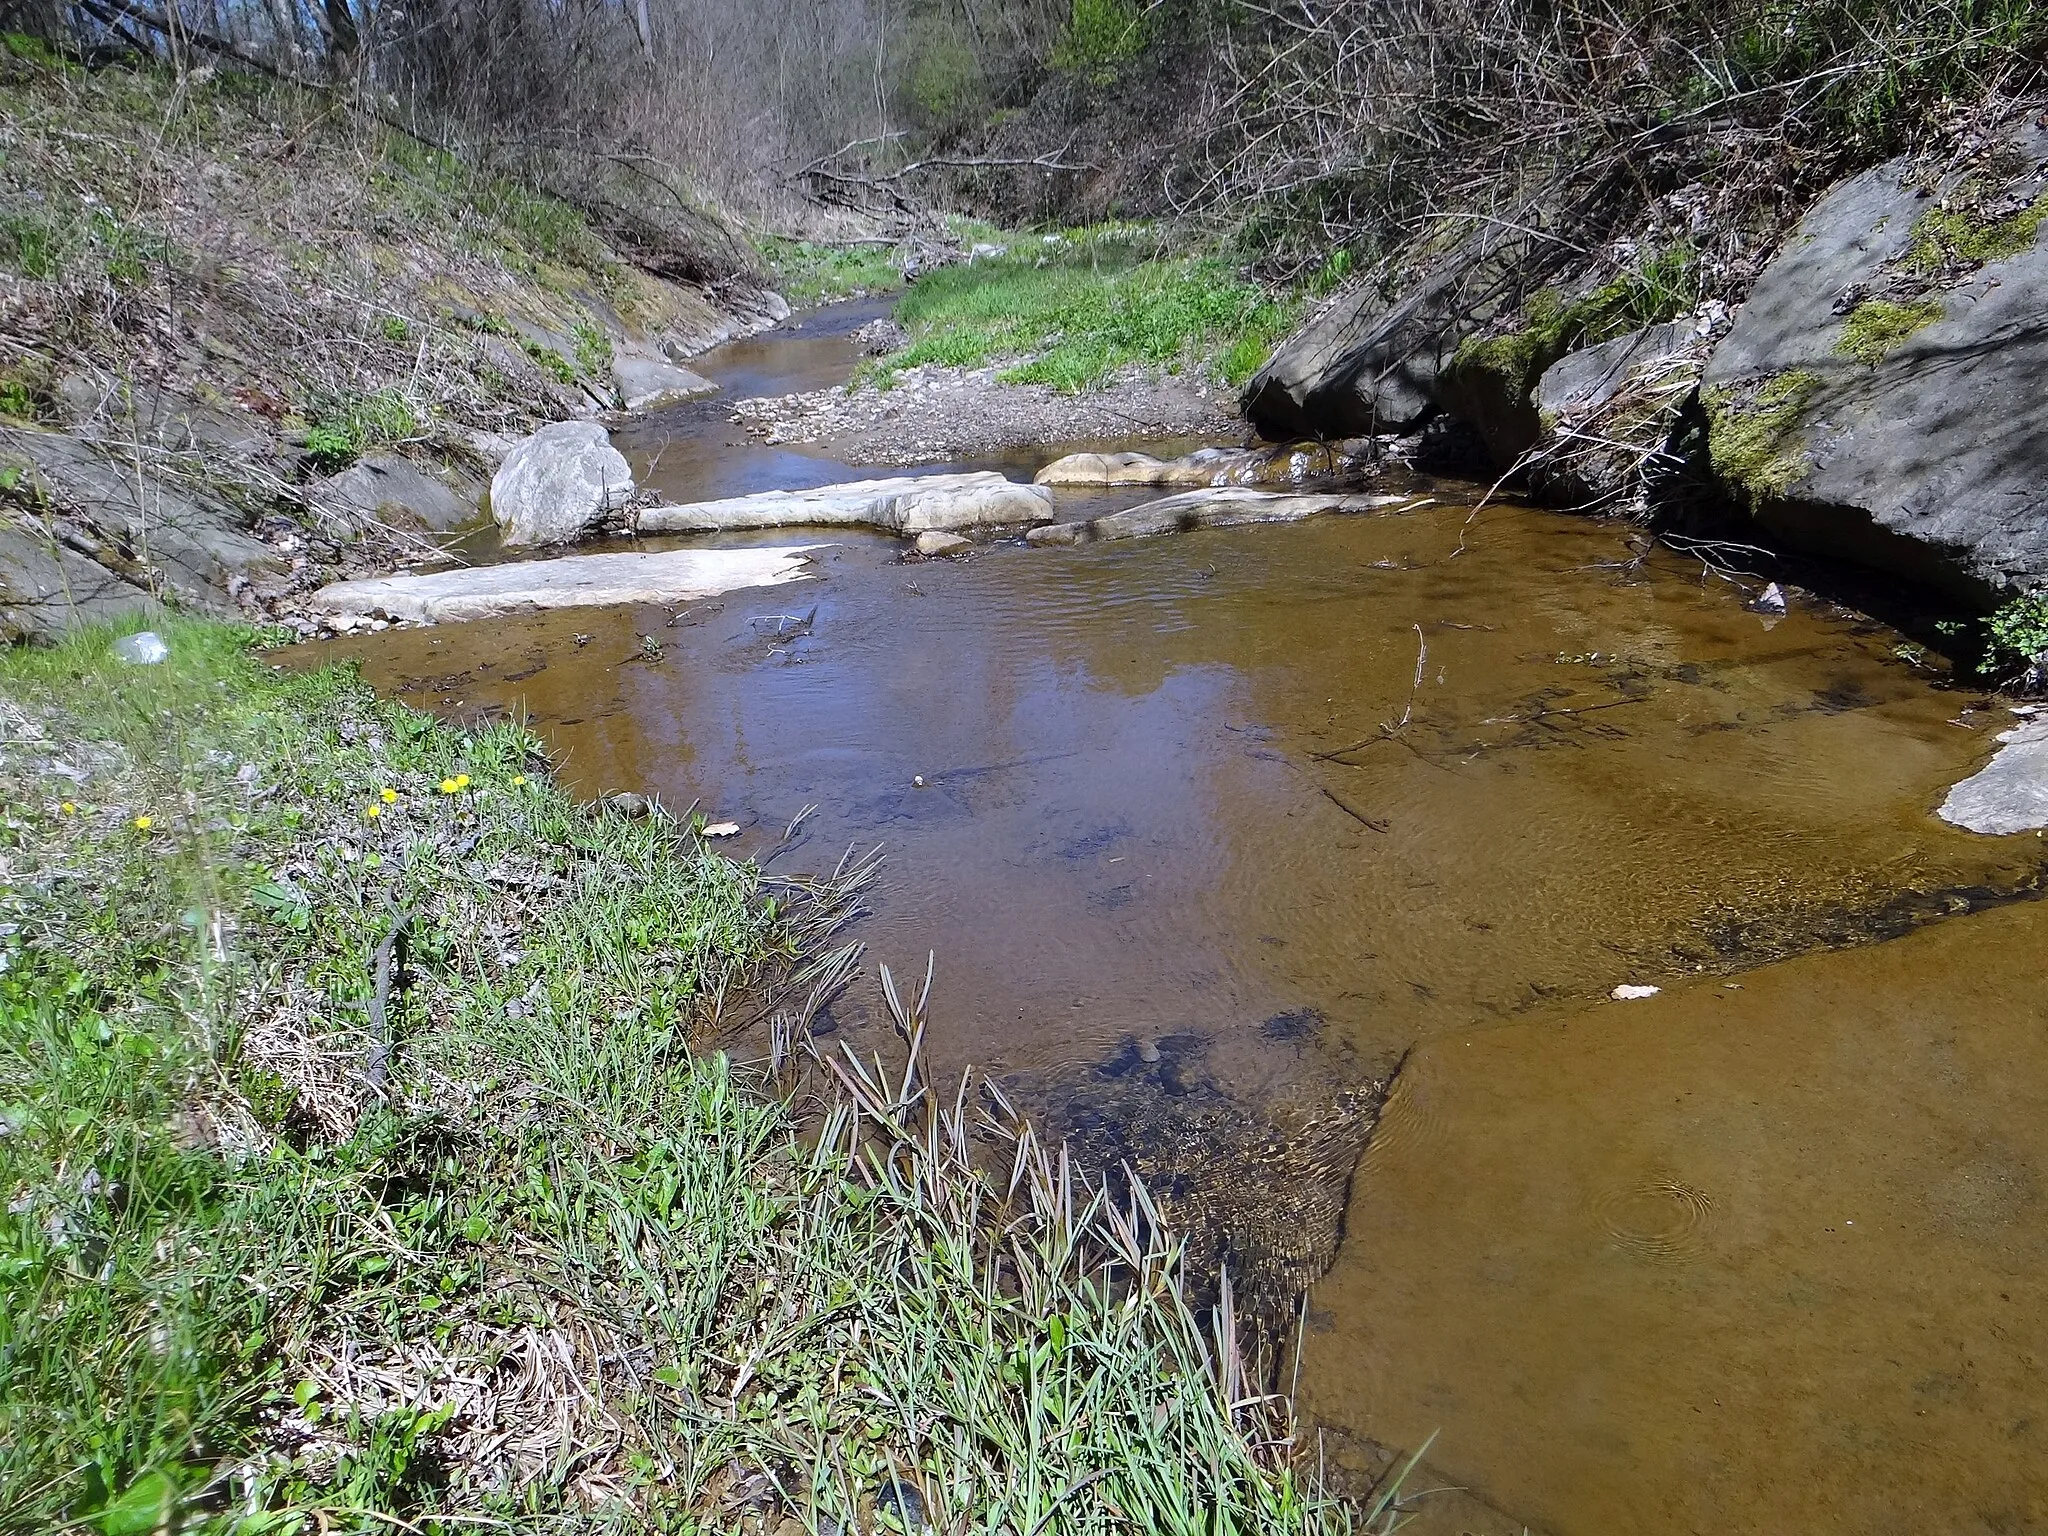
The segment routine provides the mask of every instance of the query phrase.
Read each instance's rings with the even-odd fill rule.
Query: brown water
[[[1359,1180],[1338,1265],[1317,1289],[1301,1399],[1309,1415],[1395,1446],[1416,1446],[1438,1431],[1425,1484],[1461,1484],[1496,1508],[1419,1521],[1423,1533],[1606,1532],[2021,1533],[2048,1529],[2048,991],[2040,980],[2048,911],[2036,903],[1940,925],[1876,948],[1807,956],[1726,982],[1700,979],[1666,996],[1430,1041],[1408,1061]],[[1379,1463],[1341,1434],[1330,1454],[1368,1471]]]
[[[1443,1431],[1431,1458],[1512,1515],[1563,1532],[1730,1530],[1768,1510],[1797,1530],[1867,1530],[1859,1510],[1932,1497],[1923,1452],[1981,1471],[2002,1455],[2018,1393],[1959,1378],[1937,1437],[1914,1443],[1854,1428],[1879,1375],[1830,1365],[1876,1351],[1919,1360],[1929,1309],[1984,1306],[1982,1228],[1913,1227],[1914,1269],[1843,1263],[1798,1280],[1777,1231],[1804,1231],[1828,1188],[1869,1192],[1903,1156],[1885,1135],[1910,1105],[1917,1130],[1960,1117],[1949,1140],[1911,1148],[1914,1177],[2003,1192],[1982,1218],[2040,1221],[2034,1186],[2006,1183],[1970,1137],[2037,1135],[2024,1094],[1962,1074],[1928,1089],[1929,1054],[1856,1029],[1857,1011],[1951,997],[1950,934],[2032,917],[1974,917],[1907,942],[1821,957],[1842,1008],[1810,1017],[1784,988],[1742,1037],[1717,1024],[1763,993],[1745,968],[1826,945],[1860,943],[2031,889],[2042,843],[1959,834],[1930,815],[1947,785],[1980,762],[1999,719],[1900,659],[1896,634],[1810,604],[1772,620],[1690,565],[1635,561],[1623,529],[1502,504],[1474,514],[1456,486],[1425,511],[1062,549],[992,548],[969,562],[904,563],[894,540],[835,535],[814,581],[668,611],[574,612],[338,641],[383,689],[462,718],[524,711],[585,793],[632,789],[742,824],[733,852],[768,854],[800,808],[818,807],[780,866],[827,867],[847,844],[887,848],[887,876],[858,935],[900,971],[938,954],[935,1064],[993,1072],[1099,1165],[1131,1158],[1211,1242],[1283,1298],[1343,1249],[1307,1335],[1305,1401],[1353,1458]],[[748,446],[702,405],[639,427],[624,445],[676,499],[870,473]],[[759,379],[794,345],[807,386],[851,365],[844,338],[750,343],[710,366]],[[2016,1052],[2042,991],[2027,970],[1970,982]],[[1625,1117],[1673,1104],[1691,1118],[1686,1157],[1663,1157]],[[888,1043],[863,993],[822,1022],[864,1051]],[[1380,1083],[1413,1047],[1386,1119],[1343,1206]],[[1634,1012],[1598,1001],[1621,981],[1690,985]],[[1701,1439],[1702,1382],[1731,1402],[1723,1440]],[[1697,1019],[1717,1054],[1688,1053],[1669,1018]]]

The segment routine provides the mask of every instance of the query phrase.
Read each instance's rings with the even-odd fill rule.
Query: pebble
[[[1661,989],[1655,985],[1637,984],[1622,984],[1615,987],[1609,995],[1611,999],[1621,1001],[1645,999],[1659,994]]]

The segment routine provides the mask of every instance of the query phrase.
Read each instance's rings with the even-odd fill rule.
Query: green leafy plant
[[[601,329],[589,321],[579,319],[573,330],[578,364],[584,376],[593,380],[603,378],[611,368],[613,360],[613,344],[610,337]]]
[[[2036,591],[2011,600],[1985,620],[1985,645],[1981,668],[1987,675],[2031,691],[2039,688],[2048,672],[2048,591]]]
[[[542,371],[559,383],[567,385],[575,384],[577,377],[576,369],[558,352],[533,339],[523,342],[523,349]]]
[[[369,394],[332,398],[317,409],[305,435],[305,449],[316,470],[332,475],[354,463],[368,447],[413,436],[420,426],[412,404],[400,390],[386,389]]]

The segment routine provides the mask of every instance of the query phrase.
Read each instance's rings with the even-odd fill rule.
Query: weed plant
[[[1139,1189],[1111,1202],[992,1100],[1012,1171],[1007,1186],[978,1171],[968,1091],[936,1095],[916,1064],[926,1002],[884,991],[910,1045],[902,1070],[801,1055],[802,1022],[856,958],[822,951],[871,865],[845,865],[830,882],[777,881],[711,853],[690,824],[576,806],[550,782],[536,742],[511,723],[459,731],[378,699],[347,670],[277,672],[225,626],[164,620],[165,664],[121,662],[104,629],[0,662],[0,773],[7,799],[0,898],[0,1528],[253,1533],[617,1529],[889,1528],[919,1509],[947,1531],[1336,1532],[1352,1519],[1293,1475],[1287,1418],[1239,1356],[1228,1300],[1204,1327],[1181,1292],[1179,1251]],[[703,1047],[779,975],[804,1003],[771,1030],[780,1072],[803,1060],[833,1092],[808,1130],[767,1078]]]

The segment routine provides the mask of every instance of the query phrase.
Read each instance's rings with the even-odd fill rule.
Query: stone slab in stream
[[[628,410],[644,410],[717,392],[717,385],[688,369],[679,366],[647,347],[616,346],[612,365],[613,380],[623,406]]]
[[[1394,495],[1288,493],[1227,487],[1202,489],[1172,496],[1083,522],[1054,523],[1031,529],[1025,537],[1035,545],[1057,545],[1254,524],[1294,522],[1327,514],[1383,512],[1427,506],[1428,498]]]
[[[1999,735],[2000,749],[1984,767],[1952,788],[1937,812],[1943,820],[1973,832],[1998,835],[2048,828],[2048,719],[2033,719]]]
[[[311,604],[316,612],[428,623],[474,620],[539,609],[696,601],[736,589],[781,584],[811,575],[808,550],[817,546],[777,546],[745,549],[598,554],[529,561],[419,575],[357,580],[330,585],[313,594]]]
[[[1024,525],[1046,521],[1053,515],[1052,493],[1044,487],[1020,484],[991,471],[856,481],[802,490],[767,492],[685,505],[648,507],[639,513],[636,524],[640,533],[703,532],[818,525],[833,526],[864,525],[899,534]]]

